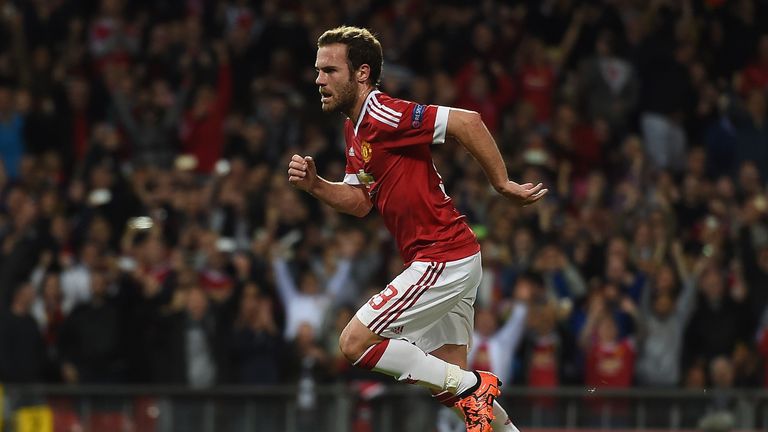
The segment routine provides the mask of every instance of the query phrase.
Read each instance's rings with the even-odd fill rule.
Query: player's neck
[[[371,86],[367,86],[359,88],[358,96],[355,103],[351,109],[350,112],[346,113],[347,117],[351,120],[352,124],[357,124],[359,118],[362,114],[362,109],[365,102],[371,92],[375,90],[375,87]]]

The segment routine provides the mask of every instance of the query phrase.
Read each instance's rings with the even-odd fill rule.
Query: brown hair
[[[328,30],[320,36],[317,43],[319,47],[325,46],[337,43],[343,44],[347,46],[347,58],[351,71],[357,70],[362,65],[367,63],[370,67],[370,82],[375,86],[379,85],[381,73],[383,65],[383,56],[381,44],[376,38],[368,29],[349,26],[341,26],[336,28]]]

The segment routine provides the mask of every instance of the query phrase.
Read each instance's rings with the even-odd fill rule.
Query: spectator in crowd
[[[731,356],[738,342],[751,339],[748,330],[752,325],[750,321],[750,315],[743,298],[739,298],[736,290],[727,293],[726,276],[723,271],[717,263],[713,263],[703,270],[697,282],[697,288],[701,292],[695,309],[686,329],[684,353],[688,358],[683,362],[700,358],[708,362],[718,356]]]
[[[224,353],[229,339],[227,333],[226,320],[201,287],[193,285],[187,288],[180,299],[184,307],[177,311],[167,312],[157,318],[156,331],[160,333],[155,363],[156,367],[155,380],[173,383],[180,383],[197,388],[205,388],[227,381],[227,361]]]
[[[635,368],[636,348],[633,340],[628,337],[620,337],[618,326],[613,314],[603,312],[599,306],[595,306],[591,310],[586,324],[582,330],[580,337],[581,346],[585,353],[586,359],[585,384],[593,388],[600,387],[626,388],[632,385]]]
[[[117,308],[108,296],[109,276],[103,272],[95,272],[90,275],[90,293],[89,300],[78,305],[69,313],[64,322],[59,337],[59,348],[62,362],[61,371],[64,381],[68,383],[108,383],[122,380],[125,372],[125,358],[120,339],[122,329]]]
[[[0,380],[4,382],[17,383],[39,383],[44,382],[48,358],[43,339],[37,324],[31,314],[32,305],[35,298],[35,288],[28,283],[20,286],[15,290],[9,313],[0,318]]]
[[[37,323],[45,345],[47,357],[53,367],[59,361],[58,345],[59,337],[65,318],[62,306],[62,300],[59,274],[51,272],[44,275],[42,283],[38,294],[34,300],[31,310],[31,314]],[[56,380],[59,375],[58,371],[52,372],[49,370],[48,379]]]
[[[215,163],[222,157],[224,144],[224,127],[231,100],[231,72],[229,64],[228,49],[222,42],[215,46],[215,59],[218,63],[218,76],[215,88],[207,83],[197,88],[192,97],[192,107],[185,112],[181,123],[180,134],[183,151],[194,157],[194,168],[197,172],[208,174],[212,173]],[[196,61],[203,64],[209,64],[214,61],[210,52],[203,51],[198,54],[196,59],[181,58],[182,62]]]
[[[580,75],[582,97],[586,96],[587,110],[590,119],[605,119],[613,130],[622,131],[633,113],[637,102],[639,90],[639,84],[635,69],[632,64],[618,56],[616,35],[608,31],[604,31],[597,39],[595,50],[596,56],[586,61],[582,67]]]
[[[281,370],[280,364],[282,345],[282,338],[272,312],[273,307],[272,301],[261,293],[259,287],[254,284],[249,284],[244,289],[240,305],[239,315],[236,321],[232,341],[233,362],[237,372],[234,379],[237,383],[260,384],[275,384],[279,382]]]
[[[320,331],[324,319],[336,302],[341,294],[341,290],[347,285],[351,265],[348,257],[343,257],[332,264],[334,271],[327,280],[327,284],[322,284],[319,275],[310,269],[302,270],[298,287],[289,267],[288,263],[279,250],[274,250],[272,261],[276,287],[286,313],[286,325],[284,334],[287,341],[296,337],[299,327],[303,324],[312,326],[313,335]]]
[[[91,277],[99,265],[99,261],[101,252],[99,246],[92,241],[83,245],[79,251],[77,263],[66,269],[61,275],[62,308],[64,313],[68,314],[78,305],[89,301],[91,297]]]
[[[696,291],[695,281],[704,265],[701,259],[693,270],[688,272],[681,244],[677,242],[672,245],[671,252],[682,280],[680,293],[669,292],[668,284],[657,284],[653,286],[646,286],[643,290],[641,304],[641,312],[638,316],[639,324],[639,352],[637,366],[638,381],[641,385],[659,387],[674,387],[680,383],[681,364],[684,339],[685,326],[694,308]]]

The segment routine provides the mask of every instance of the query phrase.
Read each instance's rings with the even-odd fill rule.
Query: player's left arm
[[[445,135],[455,138],[461,145],[467,149],[480,164],[490,182],[497,192],[520,205],[530,205],[542,198],[548,191],[541,183],[534,185],[530,183],[522,184],[509,180],[507,169],[500,152],[492,136],[477,112],[454,108],[450,108]]]

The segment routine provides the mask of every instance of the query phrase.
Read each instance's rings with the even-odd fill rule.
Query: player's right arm
[[[373,205],[365,188],[338,182],[329,182],[318,175],[314,161],[311,157],[294,154],[289,164],[288,174],[290,183],[297,188],[309,193],[338,211],[359,217],[363,217],[369,213]]]

